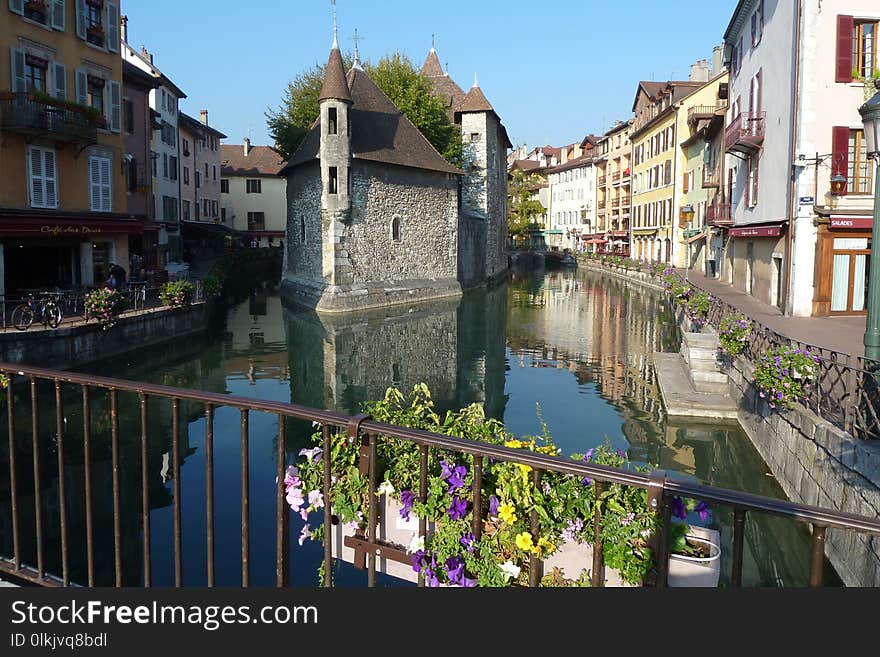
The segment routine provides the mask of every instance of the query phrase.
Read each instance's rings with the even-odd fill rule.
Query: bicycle
[[[57,300],[60,294],[46,292],[41,298],[37,299],[34,294],[29,293],[26,300],[12,311],[12,322],[16,329],[22,331],[28,330],[38,316],[43,324],[55,330],[61,322],[63,315]]]

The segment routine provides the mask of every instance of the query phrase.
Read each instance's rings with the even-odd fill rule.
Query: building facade
[[[631,163],[632,147],[630,136],[632,121],[619,122],[601,138],[602,156],[599,197],[602,204],[595,240],[605,240],[598,245],[606,252],[622,255],[630,255],[630,234],[632,191],[632,170]]]
[[[549,183],[550,203],[547,237],[549,247],[577,251],[582,236],[596,232],[596,169],[592,155],[583,154],[563,164],[547,169]]]
[[[179,101],[187,95],[169,79],[153,62],[153,55],[144,48],[137,52],[123,37],[122,48],[122,58],[155,78],[161,83],[150,94],[150,105],[155,123],[158,127],[153,130],[151,153],[153,163],[152,174],[156,221],[162,225],[159,234],[159,266],[163,266],[170,260],[179,259],[182,255],[182,242],[180,232],[181,210],[180,152],[178,119]]]
[[[240,234],[249,244],[254,240],[262,247],[279,245],[287,231],[287,181],[279,175],[285,163],[275,150],[267,146],[252,146],[246,137],[242,146],[224,144],[220,146],[220,204],[220,222]]]
[[[227,136],[208,125],[208,110],[202,110],[198,120],[182,112],[179,113],[180,147],[181,154],[179,175],[181,190],[181,218],[183,222],[196,222],[219,223],[221,219],[221,171],[220,140]]]
[[[90,285],[107,279],[109,262],[128,263],[129,237],[143,232],[143,216],[133,218],[128,212],[122,106],[123,74],[120,53],[120,8],[116,0],[106,0],[100,5],[71,2],[35,3],[11,0],[0,9],[0,40],[6,46],[0,53],[0,88],[10,90],[0,95],[0,158],[3,170],[3,183],[0,187],[0,256],[0,294],[17,295],[29,289],[66,288]]]

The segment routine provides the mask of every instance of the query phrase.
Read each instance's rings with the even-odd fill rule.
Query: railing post
[[[651,473],[649,478],[648,499],[649,506],[657,515],[658,524],[652,539],[656,578],[656,586],[662,588],[666,586],[666,578],[668,569],[667,556],[668,526],[671,519],[671,506],[665,491],[667,476],[666,471],[656,470]]]
[[[600,501],[601,497],[605,491],[607,486],[605,482],[596,481],[594,484],[595,503],[594,510],[594,530],[591,581],[591,587],[604,587],[604,565],[603,550],[602,527],[602,517]]]
[[[746,510],[740,507],[736,507],[734,515],[733,552],[732,561],[731,588],[737,588],[741,586],[742,577],[744,530]]]
[[[323,485],[324,517],[324,587],[332,587],[332,547],[331,540],[332,532],[331,499],[332,473],[331,469],[332,463],[332,441],[330,427],[325,424],[322,428],[323,466]]]
[[[538,587],[541,578],[543,569],[541,559],[534,554],[529,556],[529,587]],[[530,530],[536,546],[540,538],[539,516],[537,512],[534,508],[530,513]],[[534,468],[532,470],[532,484],[535,491],[540,490],[541,475],[541,471]]]
[[[827,527],[814,524],[812,533],[811,552],[810,586],[813,587],[821,587],[823,579],[824,553]]]
[[[289,511],[285,493],[286,463],[286,435],[285,416],[280,413],[277,417],[278,425],[278,435],[276,447],[276,476],[277,480],[276,499],[276,587],[281,588],[286,586],[288,578],[289,546]]]

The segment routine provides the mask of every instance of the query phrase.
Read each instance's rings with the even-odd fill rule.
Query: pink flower
[[[300,546],[302,546],[307,539],[310,539],[311,535],[310,534],[310,528],[309,524],[305,524],[302,529],[300,536],[298,540]]]
[[[293,487],[288,490],[286,499],[291,508],[295,512],[299,512],[305,503],[305,499],[303,497],[301,488]]]
[[[304,507],[300,509],[299,513],[301,518],[304,522],[309,520],[308,519],[308,513],[307,509]]]
[[[322,492],[318,490],[313,490],[308,493],[308,497],[309,505],[315,509],[322,508],[324,504]]]

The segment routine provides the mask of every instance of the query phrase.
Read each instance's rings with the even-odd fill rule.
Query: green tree
[[[535,191],[545,183],[540,176],[533,174],[527,174],[520,170],[516,170],[512,173],[508,183],[509,213],[509,234],[514,235],[522,235],[526,233],[530,226],[536,225],[536,219],[545,213],[546,209],[537,199],[533,198]]]
[[[434,95],[430,82],[421,76],[411,61],[403,54],[396,52],[383,58],[375,65],[368,63],[362,65],[376,84],[447,160],[456,165],[461,163],[461,133],[449,119],[442,99]],[[287,86],[280,106],[276,109],[265,112],[269,131],[276,143],[276,149],[286,160],[291,157],[319,115],[318,99],[324,78],[324,65],[317,65],[298,74]],[[344,56],[346,68],[350,68],[352,60],[349,56]]]

